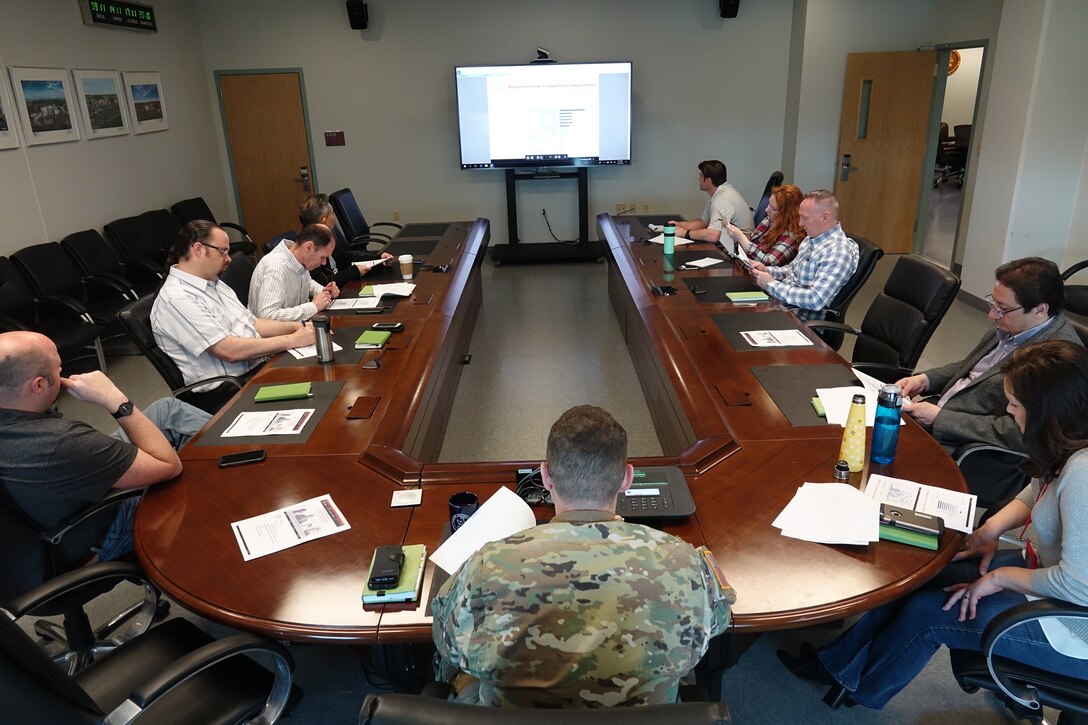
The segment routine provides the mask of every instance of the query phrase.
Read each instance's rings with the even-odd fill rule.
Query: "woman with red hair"
[[[737,227],[730,223],[723,232],[723,236],[728,235],[738,247],[743,248],[747,255],[751,260],[760,262],[767,266],[781,266],[787,264],[796,256],[800,243],[806,236],[799,222],[799,206],[805,195],[796,185],[783,185],[774,188],[768,201],[765,218],[756,228],[750,238]]]

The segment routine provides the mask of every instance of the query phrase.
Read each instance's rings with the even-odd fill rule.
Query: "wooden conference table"
[[[431,552],[440,544],[450,493],[471,489],[484,500],[502,485],[513,487],[516,469],[536,461],[437,463],[437,459],[460,369],[482,296],[479,272],[490,236],[488,220],[449,224],[425,258],[431,265],[449,264],[448,272],[418,271],[414,294],[383,315],[333,315],[333,329],[344,346],[334,365],[303,364],[282,356],[270,362],[182,453],[184,472],[174,481],[148,489],[138,511],[134,533],[137,553],[148,574],[171,598],[211,620],[287,640],[371,644],[429,641],[435,567],[428,562],[420,603],[362,607],[360,596],[374,548],[392,543],[425,543]],[[741,281],[730,263],[694,273],[665,270],[660,246],[640,244],[647,233],[635,219],[598,216],[599,236],[609,250],[608,294],[626,339],[666,456],[632,460],[635,465],[679,465],[698,506],[695,515],[661,526],[664,530],[714,551],[738,594],[732,631],[742,633],[797,627],[856,614],[907,593],[935,574],[960,546],[962,534],[944,534],[937,553],[884,541],[861,547],[819,545],[785,537],[770,524],[803,481],[830,481],[843,430],[838,425],[791,423],[759,380],[848,373],[842,358],[821,343],[801,348],[736,349],[726,334],[734,315],[748,315],[746,323],[787,319],[775,302],[740,308],[688,290]],[[325,383],[335,397],[303,442],[252,445],[224,444],[215,432],[236,416],[260,385],[300,381]],[[328,493],[351,525],[350,530],[244,563],[230,523]],[[909,420],[902,431],[895,463],[868,467],[852,481],[859,486],[872,471],[964,491],[964,483],[954,463],[922,429]],[[405,328],[384,351],[361,354],[350,348],[358,329],[379,320],[404,322]],[[221,454],[264,447],[269,455],[264,463],[219,470]],[[423,488],[422,504],[414,508],[390,508],[393,491],[417,485]],[[360,396],[378,398],[370,419],[348,419],[347,410]],[[650,284],[677,286],[675,296],[655,296]],[[709,243],[682,247],[701,256],[717,254]],[[359,363],[381,357],[379,369],[362,369]],[[410,245],[429,244],[401,236],[392,245]],[[488,425],[485,421],[455,421],[459,425]],[[539,507],[538,519],[549,518],[549,508]]]

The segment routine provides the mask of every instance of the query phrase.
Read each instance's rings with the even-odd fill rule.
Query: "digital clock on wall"
[[[157,32],[157,28],[153,6],[113,0],[79,0],[84,23],[88,25],[108,26]]]

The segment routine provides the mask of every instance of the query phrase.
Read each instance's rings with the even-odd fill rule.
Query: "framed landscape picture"
[[[92,139],[129,134],[129,129],[126,117],[124,97],[119,73],[115,71],[93,70],[81,70],[75,69],[72,73],[79,100],[84,130],[88,139]]]
[[[125,72],[123,75],[133,132],[135,134],[164,130],[168,128],[166,108],[158,72]]]
[[[67,71],[63,69],[17,68],[12,66],[10,73],[19,116],[22,124],[24,139],[27,145],[33,145],[78,140],[80,136],[73,112],[75,107],[71,84]]]
[[[7,149],[19,147],[19,142],[15,119],[14,108],[11,101],[11,97],[7,89],[7,82],[0,73],[0,149]]]

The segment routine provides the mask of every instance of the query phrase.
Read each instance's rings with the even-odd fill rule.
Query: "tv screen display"
[[[474,169],[561,166],[630,165],[631,156],[631,62],[539,64],[502,66],[457,67],[455,71],[461,162],[461,169]]]

